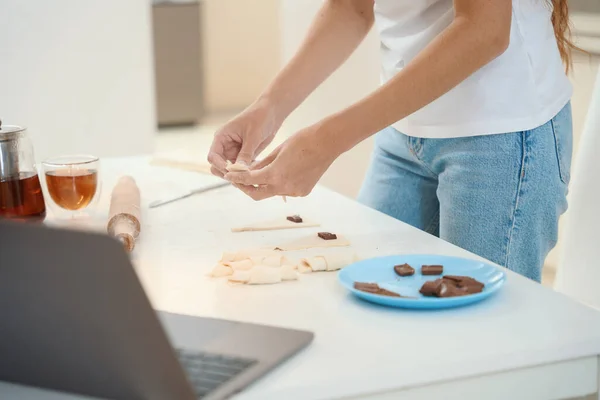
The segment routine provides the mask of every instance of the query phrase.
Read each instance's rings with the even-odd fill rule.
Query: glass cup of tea
[[[100,194],[100,186],[99,172],[100,162],[98,157],[87,155],[77,155],[75,156],[63,156],[49,159],[42,162],[43,171],[45,178],[47,190],[48,194],[53,205],[67,212],[71,218],[81,217],[88,215],[83,211],[96,204]]]

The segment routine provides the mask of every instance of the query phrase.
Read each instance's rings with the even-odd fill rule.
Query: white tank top
[[[430,138],[449,138],[512,132],[532,129],[544,124],[556,115],[568,103],[573,89],[565,74],[558,50],[551,21],[551,11],[546,0],[513,0],[512,22],[509,47],[503,54],[476,72],[450,91],[428,105],[393,125],[399,131],[411,136]],[[443,30],[452,22],[454,13],[452,0],[375,0],[376,25],[380,33],[382,62],[382,81],[386,82],[405,66]]]

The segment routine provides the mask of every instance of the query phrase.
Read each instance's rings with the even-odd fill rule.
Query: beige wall
[[[204,0],[203,5],[202,22],[205,104],[207,112],[220,112],[242,108],[249,104],[277,72],[280,64],[279,43],[280,36],[279,23],[279,0]]]
[[[289,117],[284,126],[285,133],[292,133],[316,121],[349,105],[363,97],[378,87],[379,83],[379,42],[375,31],[371,31],[369,35],[350,58]],[[373,140],[369,139],[342,156],[335,162],[321,180],[321,184],[350,197],[356,197],[359,190],[368,165],[373,144]],[[314,15],[322,2],[321,0],[282,0],[281,5],[282,35],[282,52],[284,60],[289,59],[302,40]]]

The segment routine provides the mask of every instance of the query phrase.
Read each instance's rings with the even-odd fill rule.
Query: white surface
[[[557,274],[556,285],[557,289],[575,298],[596,308],[600,308],[600,249],[598,245],[597,231],[600,224],[600,213],[597,208],[600,201],[600,165],[597,161],[597,155],[600,150],[600,71],[596,80],[584,130],[582,134],[577,159],[573,167],[573,177],[570,187],[570,209],[566,216],[565,223],[565,238],[563,255]]]
[[[51,156],[78,153],[91,153],[102,157],[146,154],[152,151],[155,130],[153,64],[151,49],[150,4],[147,0],[113,0],[91,1],[69,0],[1,0],[0,5],[0,116],[4,123],[27,126],[33,140],[38,160]]]
[[[278,199],[256,203],[232,188],[225,188],[153,210],[144,209],[140,241],[134,253],[136,269],[155,308],[185,314],[224,318],[312,330],[317,334],[313,344],[238,397],[242,399],[325,399],[401,391],[420,386],[433,390],[444,382],[511,371],[511,382],[525,382],[531,393],[541,393],[548,384],[539,374],[517,370],[530,367],[548,368],[544,364],[561,363],[553,373],[570,374],[590,366],[589,361],[573,362],[569,360],[600,355],[600,314],[542,286],[509,272],[506,287],[496,296],[476,306],[439,312],[425,312],[387,309],[364,303],[352,298],[337,282],[335,273],[304,274],[299,281],[259,287],[230,286],[225,281],[205,276],[224,251],[265,245],[305,235],[309,230],[244,233],[230,233],[231,226],[253,220],[294,213],[309,215],[322,223],[322,229],[345,234],[360,257],[408,253],[431,253],[472,257],[467,252],[324,189],[318,189],[307,199],[289,199],[287,204]],[[147,166],[143,158],[103,162],[105,185],[110,189],[119,174],[132,174],[140,185],[143,205],[174,190],[212,183],[217,178]],[[576,396],[596,388],[597,380],[585,375],[580,380],[567,382],[560,393]],[[487,380],[464,380],[463,391]],[[106,214],[109,193],[107,189],[100,204]],[[522,389],[516,385],[510,388],[518,396]]]

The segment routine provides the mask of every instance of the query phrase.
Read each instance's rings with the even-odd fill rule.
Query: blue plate
[[[340,283],[358,297],[367,301],[391,307],[421,309],[442,309],[462,306],[478,302],[487,298],[499,290],[506,280],[506,274],[500,269],[490,264],[476,260],[436,255],[402,255],[368,259],[350,265],[341,270],[338,276]],[[423,276],[420,272],[421,265],[433,265],[440,264],[444,266],[444,275],[457,275],[468,276],[484,283],[485,287],[481,293],[458,297],[444,298],[427,297],[420,295],[419,290],[424,282],[437,279],[441,276]],[[412,298],[402,298],[378,295],[356,290],[353,286],[355,282],[377,283],[380,287]],[[417,270],[414,275],[409,277],[400,277],[394,271],[393,266],[407,263]]]

